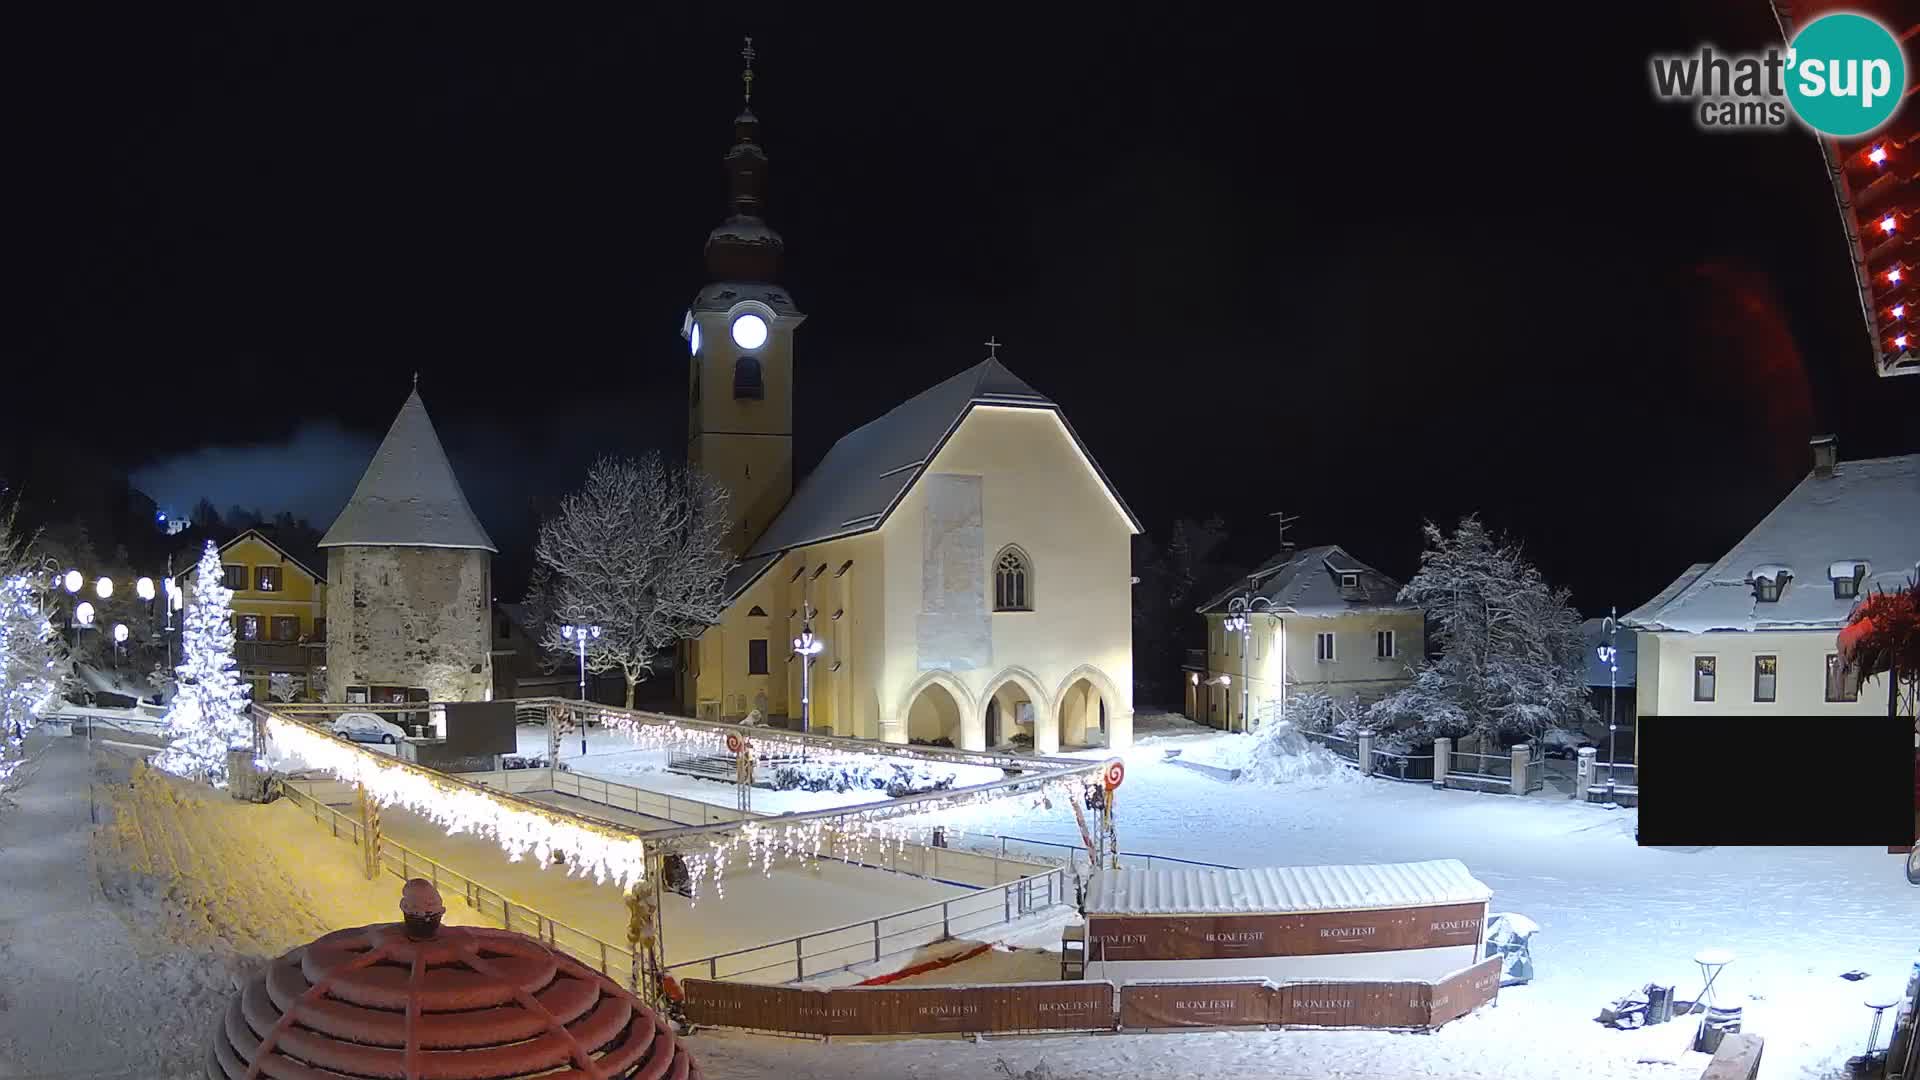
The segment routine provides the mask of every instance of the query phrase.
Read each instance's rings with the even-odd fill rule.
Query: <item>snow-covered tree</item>
[[[590,671],[618,670],[625,679],[628,708],[657,654],[717,621],[725,604],[725,578],[735,563],[724,542],[730,527],[727,490],[709,476],[650,454],[639,460],[602,459],[593,466],[582,489],[566,497],[556,514],[542,523],[535,551],[535,585],[529,599],[543,647],[570,658],[579,645],[562,634],[562,626],[599,626],[602,635],[587,642],[586,661]]]
[[[44,575],[36,574],[27,555],[28,544],[14,532],[12,512],[0,516],[0,789],[20,764],[25,737],[58,702],[60,689],[66,678],[69,664],[62,643],[47,615],[51,585]]]
[[[250,747],[254,732],[249,712],[250,685],[239,678],[233,655],[235,636],[231,616],[232,591],[226,587],[218,549],[209,540],[198,563],[183,628],[184,662],[177,667],[178,687],[166,713],[168,747],[152,760],[156,766],[168,772],[224,787],[227,780],[228,749]]]
[[[1376,725],[1399,727],[1428,736],[1486,736],[1504,739],[1529,738],[1552,728],[1577,728],[1597,718],[1584,684],[1585,646],[1578,613],[1571,607],[1568,590],[1551,588],[1516,545],[1490,532],[1470,515],[1448,536],[1432,523],[1425,524],[1426,546],[1419,571],[1398,596],[1425,609],[1430,638],[1439,647],[1440,659],[1418,671],[1412,684],[1373,705],[1369,717]]]

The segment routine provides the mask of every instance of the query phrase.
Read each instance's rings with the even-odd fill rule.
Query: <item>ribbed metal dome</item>
[[[437,912],[424,917],[410,908],[407,922],[336,931],[282,956],[237,995],[215,1031],[207,1069],[210,1080],[341,1080],[345,1078],[394,1078],[398,1080],[500,1080],[534,1076],[588,1080],[698,1080],[702,1073],[668,1024],[612,980],[538,941],[510,931],[471,927],[439,927]]]

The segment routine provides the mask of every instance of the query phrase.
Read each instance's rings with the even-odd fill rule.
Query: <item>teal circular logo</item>
[[[1818,18],[1803,28],[1790,44],[1787,90],[1788,101],[1801,120],[1822,134],[1839,138],[1869,133],[1885,123],[1899,106],[1906,88],[1906,64],[1899,43],[1887,29],[1871,18],[1851,13],[1835,13]]]

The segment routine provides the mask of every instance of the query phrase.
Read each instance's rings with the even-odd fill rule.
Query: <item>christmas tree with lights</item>
[[[176,668],[180,683],[166,715],[169,745],[152,763],[167,772],[225,787],[228,773],[227,756],[229,749],[251,747],[254,729],[249,713],[250,686],[239,678],[233,654],[235,635],[231,617],[232,591],[224,584],[224,573],[216,546],[209,540],[197,566],[194,588],[184,623],[184,662]]]

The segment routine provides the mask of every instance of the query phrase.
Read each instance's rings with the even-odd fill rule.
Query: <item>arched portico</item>
[[[901,698],[894,716],[899,717],[897,735],[887,741],[902,742],[948,738],[958,747],[980,749],[984,740],[983,715],[973,697],[963,684],[945,670],[926,671],[911,684]]]
[[[1050,697],[1046,693],[1039,678],[1024,667],[1007,667],[991,678],[981,699],[983,723],[983,748],[989,749],[1007,742],[1030,723],[1030,733],[1037,753],[1054,753],[1057,749],[1057,731]],[[1022,704],[1029,706],[1030,721],[1022,722]]]
[[[1054,697],[1055,706],[1057,747],[1078,748],[1090,746],[1110,746],[1124,748],[1131,745],[1131,713],[1122,716],[1123,701],[1111,679],[1099,669],[1091,665],[1081,665],[1064,679]]]

